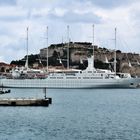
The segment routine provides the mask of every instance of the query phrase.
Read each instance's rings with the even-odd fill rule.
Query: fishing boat
[[[35,76],[33,77],[27,76],[27,70],[26,72],[20,71],[22,72],[17,71],[18,75],[15,74],[12,78],[6,78],[8,77],[2,78],[0,79],[0,83],[3,87],[14,88],[85,88],[132,88],[136,88],[140,82],[140,78],[134,78],[128,73],[117,73],[116,70],[116,51],[114,51],[114,71],[107,70],[101,69],[95,69],[94,66],[94,25],[93,28],[93,56],[89,58],[87,58],[88,62],[88,66],[85,70],[69,69],[69,63],[66,65],[68,65],[68,69],[64,70],[51,71],[51,72],[48,71],[44,73],[44,78]],[[115,29],[115,49],[116,47],[116,27]],[[23,72],[26,76],[24,78],[23,76]],[[36,75],[36,74],[33,70],[32,72]]]

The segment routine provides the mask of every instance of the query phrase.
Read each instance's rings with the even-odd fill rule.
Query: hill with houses
[[[49,67],[62,68],[66,68],[67,66],[67,52],[69,52],[69,62],[71,68],[82,69],[86,69],[87,65],[88,67],[87,57],[90,57],[93,53],[93,47],[91,43],[89,42],[71,42],[68,44],[69,43],[51,44],[48,48],[48,55]],[[135,76],[135,75],[139,75],[140,77],[140,58],[139,54],[121,52],[120,50],[116,50],[117,66],[117,72],[128,72]],[[113,69],[114,55],[114,51],[106,48],[101,48],[101,47],[94,45],[95,68],[114,70]],[[42,48],[41,50],[40,48],[40,53],[34,55],[32,54],[28,56],[29,60],[29,67],[34,68],[46,68],[47,62],[47,48]],[[13,67],[18,66],[23,66],[25,65],[25,61],[27,56],[25,56],[25,57],[19,60],[12,60],[10,64],[0,63],[0,72],[9,72]],[[68,50],[69,47],[69,51]]]

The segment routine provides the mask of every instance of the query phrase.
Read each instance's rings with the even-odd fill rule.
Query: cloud
[[[121,6],[126,6],[131,4],[132,3],[136,2],[138,0],[132,0],[134,1],[130,0],[81,0],[84,2],[90,2],[95,5],[102,8],[113,8]]]
[[[17,59],[21,59],[26,53],[26,45],[25,41],[26,35],[26,27],[29,26],[29,53],[39,53],[39,49],[46,47],[46,26],[49,26],[49,43],[58,43],[62,42],[62,37],[64,42],[67,41],[67,25],[70,25],[70,37],[72,41],[88,41],[92,42],[92,24],[95,24],[95,43],[100,43],[101,46],[112,48],[115,47],[108,42],[108,47],[105,42],[110,38],[114,38],[114,28],[117,27],[119,33],[121,38],[127,39],[128,44],[133,46],[133,51],[139,51],[139,39],[140,32],[139,27],[140,23],[139,12],[140,2],[137,0],[89,0],[73,0],[69,1],[65,0],[15,0],[0,0],[0,48],[1,50],[0,57],[7,62]],[[118,39],[117,47],[122,49]],[[126,47],[125,51],[130,49]],[[133,28],[130,31],[130,27]]]
[[[78,13],[70,11],[68,11],[66,12],[61,15],[58,14],[60,13],[55,12],[57,13],[51,13],[48,15],[50,19],[54,20],[61,21],[68,23],[86,23],[84,24],[89,23],[94,23],[98,24],[102,22],[102,21],[101,17],[98,16],[93,13]]]
[[[61,2],[61,0],[29,0],[31,1],[27,0],[17,0],[17,5],[25,9],[38,9],[46,7],[46,8],[51,7],[53,7],[57,4]]]
[[[6,22],[19,21],[26,19],[28,14],[28,12],[25,8],[24,10],[19,7],[9,6],[2,6],[4,7],[0,7],[0,21]]]
[[[9,5],[16,5],[16,0],[0,0],[0,6]]]
[[[131,12],[129,16],[129,17],[131,21],[136,27],[139,26],[140,28],[140,17],[139,19],[140,15],[140,7],[139,9],[140,5],[140,2],[136,2],[138,3],[134,3],[131,7],[130,10],[134,12]]]
[[[20,39],[19,41],[17,38],[5,35],[2,36],[1,34],[0,39],[0,43],[1,41],[0,45],[0,49],[1,49],[0,53],[0,57],[1,57],[0,61],[10,62],[14,59],[12,58],[16,59],[20,59],[19,58],[24,56],[25,52],[23,55],[24,49],[24,47],[23,47],[25,43]]]

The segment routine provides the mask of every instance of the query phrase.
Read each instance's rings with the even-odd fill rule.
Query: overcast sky
[[[68,0],[5,0],[0,0],[0,61],[3,61],[9,63],[13,60],[17,60],[23,58],[26,54],[26,27],[29,27],[29,54],[33,54],[38,53],[40,49],[46,47],[46,27],[48,26],[49,30],[48,32],[49,44],[56,43],[67,42],[67,25],[71,26],[70,27],[70,37],[71,41],[77,41],[92,42],[92,25],[95,24],[95,43],[101,47],[111,48],[114,49],[114,30],[117,26],[117,49],[124,51],[131,52],[140,53],[140,0]]]

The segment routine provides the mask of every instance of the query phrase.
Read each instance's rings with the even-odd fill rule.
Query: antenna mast
[[[26,47],[27,51],[26,49],[27,52],[27,56],[25,66],[27,69],[28,71],[28,26],[27,28],[27,36],[26,41],[26,45],[27,49]]]
[[[68,41],[67,54],[67,69],[69,69],[69,40],[70,42],[69,37],[69,25],[67,25],[67,37]]]
[[[94,23],[93,26],[93,43],[92,41],[93,49],[93,69],[94,67]]]
[[[48,25],[47,28],[46,32],[47,38],[46,37],[47,41],[47,43],[46,41],[47,45],[47,73],[48,71]]]
[[[114,57],[114,71],[116,76],[116,47],[117,43],[116,45],[117,41],[116,38],[117,28],[115,28],[115,44]]]

